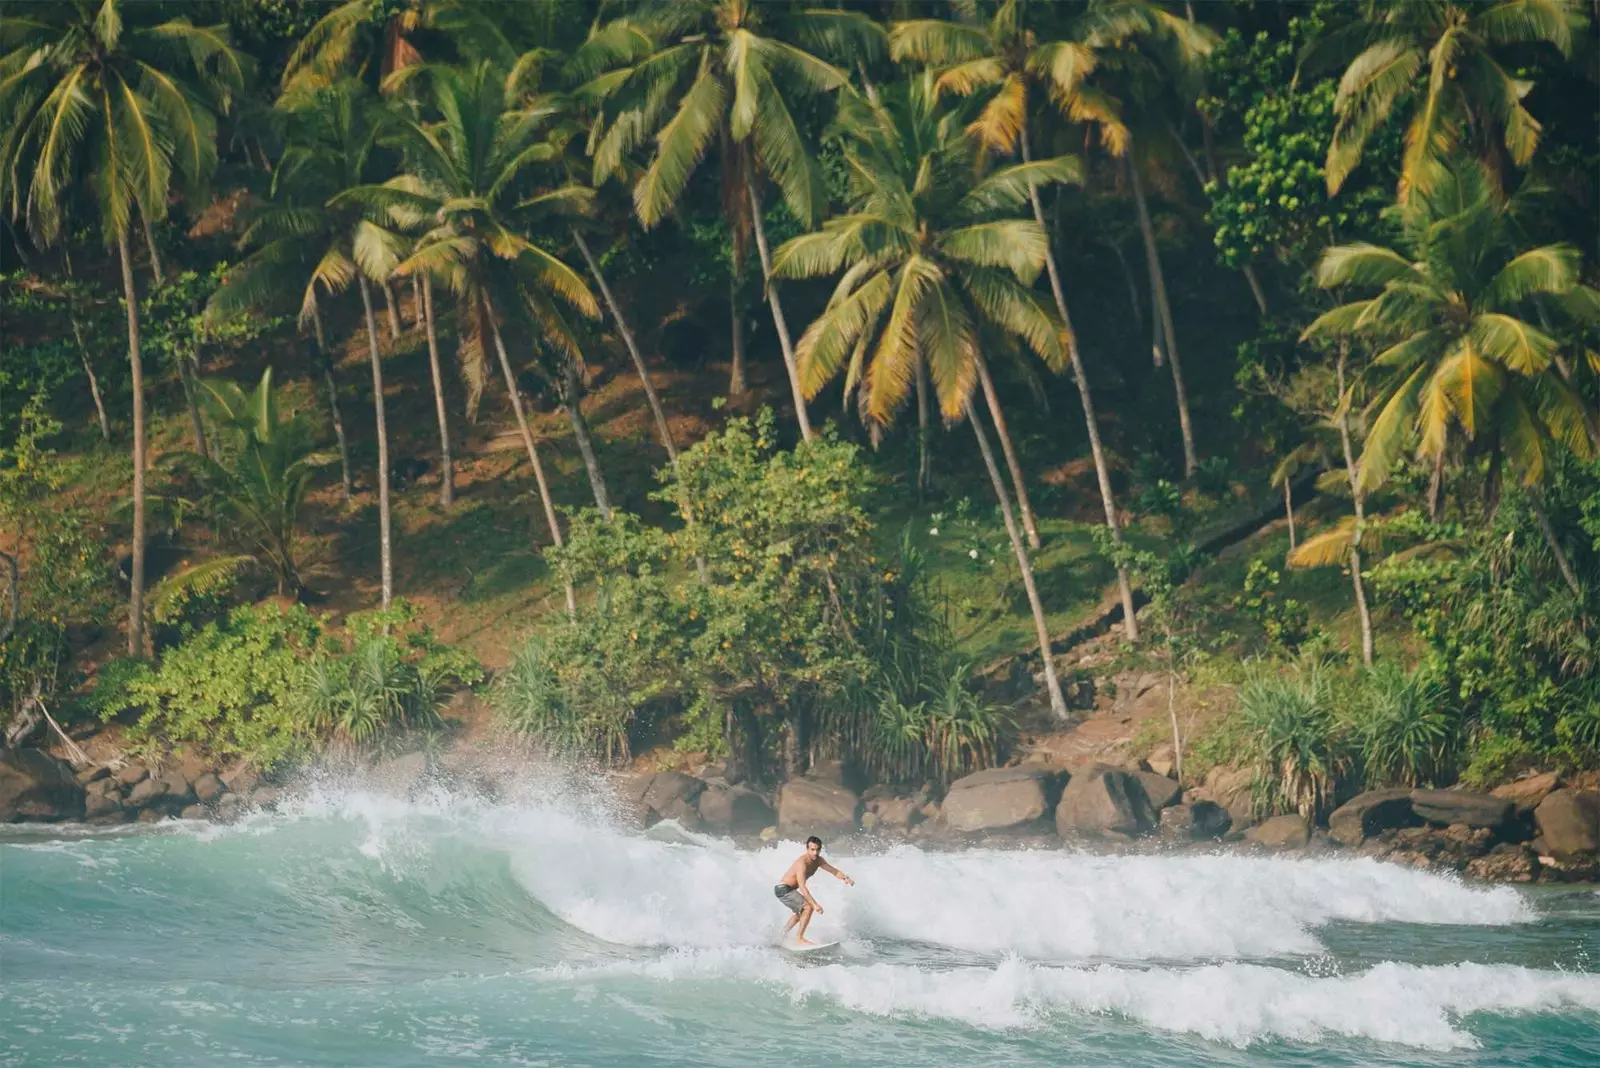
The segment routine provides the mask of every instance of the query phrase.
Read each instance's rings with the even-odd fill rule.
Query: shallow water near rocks
[[[7,828],[0,839],[0,1064],[411,1066],[458,1064],[747,1067],[803,1059],[837,1065],[1600,1065],[1600,895],[1591,888],[1539,890],[1479,886],[1364,859],[1275,859],[1223,855],[1097,857],[1065,850],[926,852],[915,847],[829,852],[859,883],[851,889],[822,876],[816,892],[827,908],[811,933],[842,945],[811,958],[783,953],[772,944],[786,914],[769,889],[800,843],[750,850],[662,825],[645,834],[616,829],[595,792],[562,778],[510,804],[439,792],[406,801],[346,783],[307,786],[284,810],[225,826],[179,823],[102,831],[71,827]]]

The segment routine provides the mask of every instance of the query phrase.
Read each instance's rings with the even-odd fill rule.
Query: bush
[[[1337,714],[1336,684],[1330,668],[1310,660],[1283,674],[1259,667],[1239,689],[1240,716],[1243,729],[1242,755],[1253,770],[1253,801],[1258,812],[1295,811],[1313,821],[1333,807],[1339,783],[1351,767],[1350,751]]]
[[[1450,781],[1459,740],[1458,718],[1447,706],[1448,693],[1426,666],[1408,672],[1388,662],[1358,675],[1347,718],[1350,736],[1359,754],[1367,787],[1439,785]]]
[[[1251,561],[1244,580],[1242,592],[1233,602],[1233,606],[1244,613],[1261,627],[1269,646],[1276,651],[1293,655],[1314,635],[1315,629],[1310,622],[1309,609],[1298,600],[1279,596],[1282,574],[1258,559]]]

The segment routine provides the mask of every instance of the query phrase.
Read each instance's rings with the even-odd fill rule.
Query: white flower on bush
[[[978,550],[974,548],[969,550],[969,557],[974,560],[978,559],[979,555]]]

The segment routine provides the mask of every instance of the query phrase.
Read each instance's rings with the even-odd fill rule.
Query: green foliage
[[[1451,780],[1456,749],[1460,741],[1458,716],[1448,705],[1448,694],[1426,666],[1407,672],[1392,663],[1384,663],[1362,673],[1345,717],[1368,787],[1443,785]]]
[[[1244,579],[1242,593],[1233,600],[1233,607],[1252,619],[1261,627],[1270,648],[1275,652],[1292,655],[1317,632],[1311,623],[1308,608],[1298,600],[1281,596],[1279,592],[1282,576],[1261,559],[1251,561]]]
[[[1252,793],[1257,812],[1295,811],[1313,821],[1334,807],[1337,787],[1352,765],[1352,751],[1339,717],[1335,677],[1325,665],[1309,660],[1284,673],[1265,667],[1258,668],[1239,689],[1239,716],[1242,729],[1241,750],[1237,755],[1253,770]]]

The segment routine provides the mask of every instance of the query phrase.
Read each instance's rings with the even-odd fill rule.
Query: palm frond
[[[1359,242],[1347,245],[1330,247],[1324,251],[1315,269],[1316,284],[1324,289],[1343,285],[1379,286],[1415,273],[1414,266],[1396,251],[1369,243]]]
[[[681,101],[677,112],[658,135],[655,155],[634,191],[635,208],[642,225],[648,229],[659,222],[681,194],[689,175],[702,158],[721,118],[726,96],[720,80],[710,71],[702,71]]]
[[[1558,341],[1528,323],[1512,316],[1499,313],[1485,313],[1474,317],[1470,329],[1470,335],[1477,350],[1485,356],[1522,375],[1531,376],[1539,374],[1549,367],[1558,348]]]

